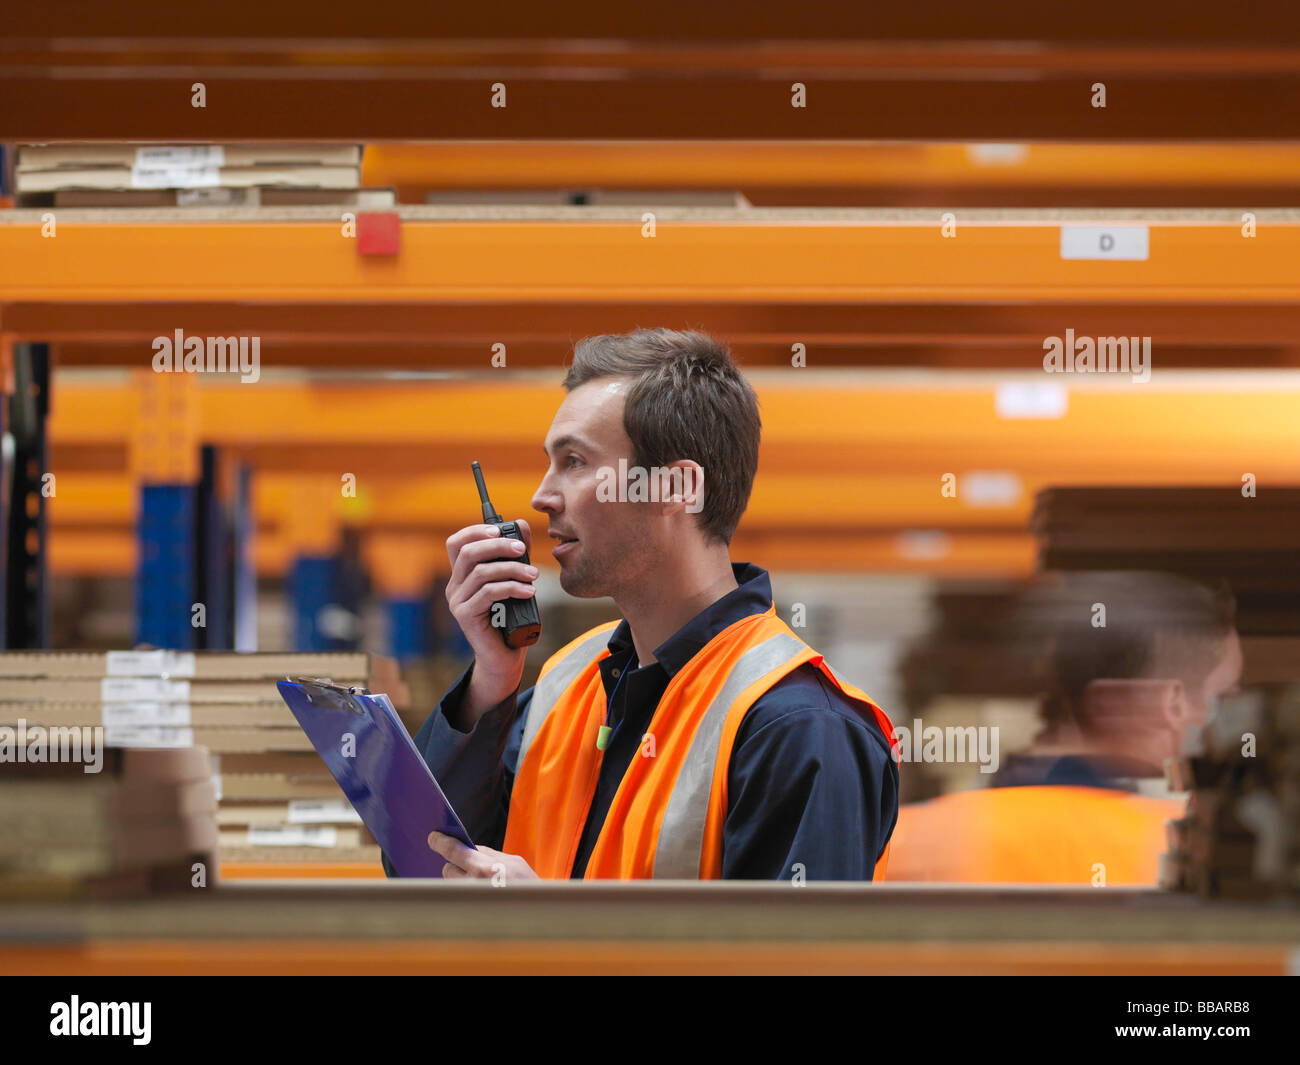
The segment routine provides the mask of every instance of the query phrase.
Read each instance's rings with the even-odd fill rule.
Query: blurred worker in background
[[[535,686],[519,693],[526,649],[510,649],[489,620],[494,601],[532,595],[537,570],[502,558],[509,547],[489,524],[468,525],[446,541],[453,570],[445,594],[476,658],[416,735],[416,742],[479,849],[436,835],[431,843],[448,861],[446,877],[871,879],[882,874],[898,804],[898,767],[890,752],[892,724],[866,694],[844,681],[775,614],[768,573],[754,564],[731,562],[728,545],[749,499],[758,461],[760,420],[756,396],[723,345],[703,334],[659,329],[587,338],[576,345],[561,402],[543,447],[550,464],[531,502],[547,517],[563,590],[580,598],[611,596],[623,617],[579,636],[548,659]],[[630,470],[650,479],[651,495],[609,491],[611,477]]]
[[[1206,723],[1218,698],[1237,689],[1243,664],[1233,599],[1225,584],[1211,587],[1166,573],[1072,573],[1031,610],[1032,623],[1052,631],[1044,731],[1030,752],[1009,759],[990,787],[902,807],[894,843],[892,879],[1056,883],[1155,884],[1159,855],[1166,847],[1165,821],[1183,816],[1187,803],[1169,792],[1164,782],[1164,761],[1181,753],[1187,729]]]

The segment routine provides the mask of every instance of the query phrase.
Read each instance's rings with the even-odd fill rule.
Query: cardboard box
[[[0,653],[0,677],[100,679],[115,676],[157,677],[164,674],[178,679],[240,681],[262,680],[275,681],[291,675],[328,676],[340,683],[365,683],[377,670],[386,677],[396,677],[394,660],[364,652],[309,653],[256,652],[252,653],[218,652],[116,651],[111,652],[9,651]]]

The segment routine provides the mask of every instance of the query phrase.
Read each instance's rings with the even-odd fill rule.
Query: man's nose
[[[562,503],[562,496],[551,486],[549,471],[541,481],[530,502],[534,509],[543,513],[559,513]]]

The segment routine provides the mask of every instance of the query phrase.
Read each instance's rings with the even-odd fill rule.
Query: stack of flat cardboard
[[[312,861],[379,862],[379,850],[278,693],[275,682],[288,676],[322,677],[387,693],[398,707],[409,699],[392,660],[364,653],[309,654],[136,651],[99,653],[11,652],[0,654],[0,725],[18,729],[101,728],[105,747],[181,748],[198,745],[212,752],[212,782],[220,807],[219,856],[225,861]]]
[[[1254,495],[1243,495],[1243,485],[1231,484],[1220,487],[1190,487],[1052,488],[1039,492],[1030,526],[1038,538],[1040,568],[1058,570],[1154,570],[1228,581],[1238,601],[1238,627],[1243,635],[1300,636],[1300,546],[1295,531],[1300,528],[1300,488],[1264,486]]]
[[[15,189],[20,205],[68,207],[145,207],[207,205],[235,206],[327,204],[376,208],[394,204],[392,189],[360,190],[361,146],[353,144],[226,144],[178,145],[104,144],[20,145],[15,168]]]
[[[64,732],[56,739],[34,730],[15,742],[0,729],[0,746],[9,746],[0,760],[0,898],[103,897],[211,887],[218,872],[212,857],[217,847],[216,802],[208,753],[201,748],[104,750],[79,729],[72,744]]]
[[[1168,777],[1172,789],[1191,792],[1187,815],[1168,824],[1168,851],[1161,856],[1161,886],[1226,899],[1288,898],[1300,902],[1300,685],[1268,685],[1225,700],[1206,726],[1188,732],[1183,758],[1169,760]]]

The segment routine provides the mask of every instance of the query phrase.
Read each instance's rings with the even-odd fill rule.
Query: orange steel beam
[[[317,879],[383,879],[387,875],[381,865],[366,863],[320,862],[286,863],[282,862],[220,862],[219,867],[219,881],[244,880]]]
[[[770,209],[703,213],[668,208],[657,212],[653,237],[637,211],[572,208],[532,215],[570,221],[437,221],[465,213],[410,206],[403,213],[402,254],[391,259],[361,258],[336,222],[108,223],[67,212],[56,239],[39,239],[39,211],[15,211],[0,224],[0,301],[277,300],[366,302],[511,300],[524,303],[564,300],[886,302],[1089,300],[1176,302],[1300,301],[1300,213],[1259,212],[1255,237],[1243,238],[1240,215],[1209,213],[1203,220],[1151,221],[1148,261],[1061,260],[1059,223],[1028,215],[1008,220],[966,211],[956,219],[956,237],[944,238],[939,216],[915,211],[891,223],[875,212]]]
[[[906,573],[979,577],[1024,577],[1034,572],[1038,545],[1028,532],[945,532],[905,529],[865,532],[836,530],[835,545],[845,552],[843,559],[837,555],[831,568],[837,572],[873,573]],[[119,529],[65,529],[54,525],[49,541],[50,573],[60,577],[130,577],[136,570],[137,540],[133,532]],[[823,572],[828,569],[827,534],[822,527],[782,533],[749,533],[742,527],[732,541],[731,554],[735,560],[751,560],[778,571]],[[424,579],[447,568],[443,536],[431,533],[427,540],[430,553],[443,552],[441,559],[430,563],[429,568],[394,574],[385,566],[375,572],[377,592],[382,595],[408,595],[415,587],[414,578]],[[258,534],[254,549],[254,563],[260,577],[285,577],[296,553],[288,538]],[[538,565],[550,566],[549,557]]]
[[[1211,392],[1138,385],[1070,388],[1066,415],[1058,419],[1008,419],[998,416],[993,386],[936,389],[757,382],[765,427],[760,469],[739,544],[757,544],[786,568],[819,568],[825,565],[824,534],[808,524],[827,498],[836,500],[837,520],[875,540],[860,547],[863,568],[1003,572],[1032,568],[1032,544],[1025,533],[1032,495],[1047,484],[1239,484],[1243,473],[1253,473],[1262,485],[1300,482],[1295,389]],[[369,529],[371,558],[394,558],[374,565],[387,588],[408,588],[441,565],[439,543],[472,516],[474,502],[465,470],[473,457],[485,461],[499,509],[531,520],[540,535],[546,521],[529,504],[546,462],[539,446],[561,393],[555,388],[521,383],[322,387],[261,384],[200,387],[198,436],[255,465],[258,563],[263,573],[281,573],[304,544],[303,522],[325,531],[343,521]],[[61,455],[95,455],[112,449],[136,423],[129,390],[69,382],[60,388],[51,423],[56,493],[50,502],[55,572],[131,572],[137,488],[123,468],[65,465]],[[983,502],[969,495],[978,473],[1013,474],[1011,497]],[[953,544],[897,539],[907,529],[939,529]],[[944,473],[957,475],[957,498],[941,494]],[[341,495],[344,474],[356,475],[356,497]],[[493,425],[499,441],[484,442],[484,425]],[[300,497],[310,484],[313,502],[305,507]]]
[[[1130,189],[1150,184],[1171,185],[1230,184],[1244,186],[1300,183],[1300,147],[1292,144],[1029,144],[1025,145],[937,144],[788,143],[771,141],[732,143],[650,142],[641,141],[505,143],[480,141],[367,145],[363,157],[363,184],[409,186],[437,189],[570,187],[655,188],[728,188],[810,185],[871,188],[910,184],[968,187],[1053,187],[1074,183]]]
[[[1061,481],[1049,478],[1023,479],[1019,498],[995,505],[940,495],[940,474],[893,474],[864,470],[855,476],[837,466],[836,472],[770,474],[760,470],[745,522],[756,528],[799,526],[818,500],[835,499],[836,517],[848,524],[903,526],[919,523],[951,527],[995,526],[1025,529],[1035,491]],[[404,530],[446,529],[444,536],[476,519],[476,498],[467,468],[463,473],[400,477],[378,473],[358,476],[357,489],[366,509],[350,523],[398,532]],[[57,493],[50,505],[52,523],[87,527],[130,527],[137,517],[139,480],[127,475],[69,473],[56,474]],[[334,486],[332,497],[300,475],[262,474],[256,478],[253,507],[261,528],[268,526],[288,531],[293,542],[328,551],[329,544],[294,533],[299,520],[318,525],[330,521],[343,522],[345,512]],[[500,471],[491,477],[494,503],[529,521],[539,535],[545,531],[546,518],[528,504],[542,471],[529,477]],[[1152,483],[1144,471],[1132,471],[1114,483]],[[971,468],[962,462],[955,476],[964,477]],[[1187,480],[1183,477],[1156,477],[1159,482]],[[1078,479],[1077,470],[1061,474],[1067,480]],[[304,506],[303,486],[308,488],[310,502]]]
[[[1037,381],[1067,388],[1068,409],[1062,418],[1006,418],[998,415],[996,382],[942,387],[810,376],[798,369],[752,375],[763,415],[763,472],[802,475],[818,467],[842,477],[867,468],[880,472],[941,472],[960,462],[1050,476],[1083,469],[1103,479],[1121,476],[1138,464],[1151,476],[1201,471],[1209,476],[1257,466],[1277,477],[1292,476],[1300,460],[1295,391],[1272,380],[1221,391],[1214,384],[1162,386],[1157,351],[1152,382],[1080,380],[1080,375],[1038,375]],[[494,482],[513,473],[540,476],[544,466],[542,442],[564,393],[560,387],[504,378],[496,382],[353,382],[339,385],[206,383],[196,390],[199,412],[197,438],[272,465],[279,449],[294,448],[293,461],[337,477],[363,462],[373,472],[398,449],[416,471],[461,473],[484,448],[497,448],[513,462],[490,470]],[[127,439],[137,418],[132,393],[121,385],[56,381],[50,429],[52,447],[111,448]]]
[[[142,366],[152,358],[152,338],[181,326],[189,335],[259,335],[270,366],[281,356],[306,360],[314,349],[322,365],[338,365],[338,350],[355,352],[357,369],[391,349],[394,364],[409,365],[409,350],[428,352],[428,366],[458,350],[480,356],[498,341],[508,344],[508,364],[550,365],[560,374],[578,337],[652,324],[706,329],[731,342],[742,363],[764,356],[769,347],[787,352],[796,339],[808,345],[810,366],[842,349],[986,346],[1040,353],[1042,339],[1070,325],[1081,336],[1129,335],[1137,322],[1160,348],[1262,349],[1293,346],[1300,333],[1300,304],[1257,300],[1234,302],[1231,315],[1214,302],[1154,303],[1135,300],[1010,303],[881,303],[770,301],[677,301],[654,298],[636,302],[588,301],[445,303],[369,303],[65,302],[0,304],[0,324],[16,341],[53,342],[76,364],[78,344],[102,345],[125,366]],[[104,357],[87,356],[87,362],[104,365]]]
[[[968,455],[932,472],[897,473],[867,464],[857,473],[837,463],[833,468],[774,474],[760,467],[744,524],[754,532],[804,529],[820,501],[833,500],[835,518],[849,527],[1024,530],[1027,526],[1036,492],[1060,484],[1155,485],[1222,483],[1239,487],[1241,476],[1229,477],[1231,457],[1213,471],[1189,461],[1178,469],[1150,469],[1139,463],[1097,474],[1085,457],[1051,475],[1021,475],[1014,467],[992,470],[980,465],[978,455]],[[360,475],[356,484],[365,509],[350,515],[341,503],[300,475],[262,474],[257,477],[253,504],[260,532],[281,532],[303,551],[329,551],[333,542],[330,528],[318,528],[317,537],[305,537],[297,530],[300,521],[316,526],[347,524],[381,531],[393,541],[440,532],[442,537],[477,520],[473,487],[467,471],[429,476]],[[139,482],[128,475],[57,473],[57,496],[50,501],[51,522],[57,527],[130,529],[137,516]],[[537,474],[493,473],[493,502],[512,518],[522,517],[541,538],[548,520],[528,502],[541,476]],[[1300,483],[1300,460],[1292,459],[1241,469],[1267,484]],[[992,473],[1016,478],[1009,497],[992,496],[981,487]],[[957,485],[955,498],[940,493],[943,474],[952,473]]]
[[[494,343],[488,340],[450,344],[441,340],[402,342],[325,343],[293,340],[276,342],[273,347],[262,338],[263,366],[347,370],[433,370],[484,371],[490,368]],[[991,343],[981,338],[943,344],[876,343],[867,345],[833,340],[819,342],[812,350],[810,364],[819,367],[918,367],[1020,370],[1041,368],[1042,335],[1027,341]],[[1300,366],[1300,343],[1251,345],[1238,342],[1231,345],[1159,344],[1162,368],[1275,368]],[[153,350],[143,341],[82,342],[55,344],[53,354],[55,367],[138,367],[148,362]],[[506,344],[508,367],[555,370],[569,355],[568,345],[549,341],[522,340]],[[731,343],[732,354],[746,367],[782,367],[790,365],[792,345],[783,341]],[[1075,326],[1077,335],[1116,335],[1112,333],[1089,333]]]
[[[701,941],[506,939],[475,940],[291,939],[90,939],[73,944],[0,944],[0,967],[13,975],[77,977],[202,976],[519,975],[759,975],[1000,975],[1281,976],[1293,971],[1293,947],[1213,942],[1106,943],[1063,939],[1053,942],[962,941],[812,942],[807,940]]]

